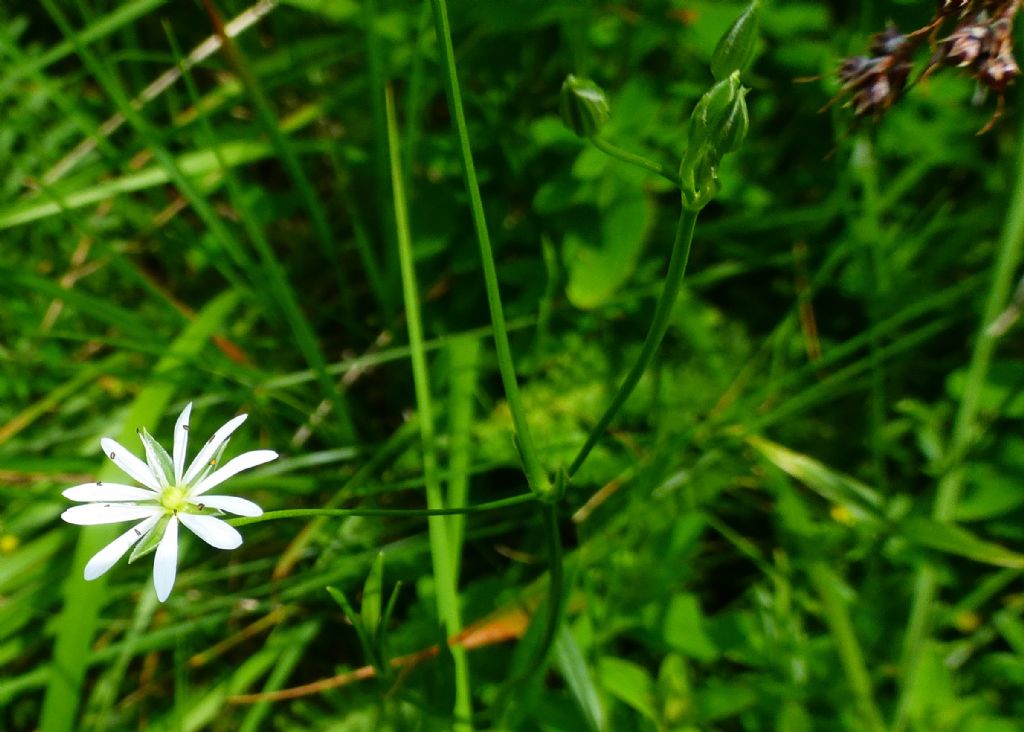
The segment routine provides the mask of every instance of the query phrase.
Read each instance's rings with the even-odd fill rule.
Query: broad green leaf
[[[775,729],[779,732],[812,732],[814,728],[813,720],[807,710],[801,703],[794,700],[787,700],[780,708],[775,721]]]
[[[632,276],[649,233],[653,217],[652,207],[641,191],[621,196],[596,215],[596,221],[568,233],[564,241],[564,256],[568,275],[567,294],[572,304],[581,309],[592,309],[604,304]]]
[[[704,630],[704,619],[698,599],[695,595],[688,593],[674,595],[669,602],[664,621],[663,634],[666,643],[674,649],[692,658],[702,661],[713,661],[718,655],[718,650],[714,643]]]
[[[645,717],[653,721],[657,720],[655,685],[654,681],[645,668],[635,663],[618,657],[606,656],[598,661],[598,673],[603,689],[614,696]]]
[[[742,683],[730,682],[712,681],[696,689],[696,702],[698,719],[705,724],[732,717],[752,706],[757,700],[757,695],[755,691]]]

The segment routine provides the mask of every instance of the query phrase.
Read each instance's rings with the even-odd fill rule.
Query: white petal
[[[89,580],[94,580],[107,572],[126,552],[146,535],[158,522],[160,516],[152,516],[129,530],[117,538],[97,553],[89,560],[84,569],[84,579]]]
[[[200,451],[186,472],[182,482],[186,484],[196,478],[220,447],[230,436],[247,418],[247,414],[241,414],[230,420],[217,430]]]
[[[257,450],[244,453],[234,458],[198,483],[194,488],[189,491],[189,497],[194,498],[201,495],[240,472],[276,459],[279,455],[273,450]]]
[[[207,543],[216,548],[228,550],[236,548],[242,544],[242,536],[236,529],[220,519],[212,516],[192,514],[180,512],[176,515],[185,526]]]
[[[190,401],[186,406],[181,413],[176,423],[174,432],[173,453],[173,462],[176,484],[180,485],[182,480],[187,447],[189,423],[192,404]]]
[[[253,502],[243,498],[232,496],[204,496],[200,499],[190,501],[194,504],[217,509],[240,516],[255,517],[260,516],[264,513],[260,506]]]
[[[151,517],[155,515],[162,514],[164,509],[156,506],[139,506],[132,504],[102,503],[89,503],[69,508],[62,513],[61,518],[69,523],[80,525],[94,525],[114,523]]]
[[[155,552],[154,567],[154,584],[159,601],[164,602],[169,595],[174,584],[176,575],[178,522],[173,515],[168,523],[163,537]]]
[[[110,438],[102,438],[101,446],[108,457],[123,471],[138,482],[156,491],[160,490],[161,486],[146,464],[118,443]]]
[[[104,502],[157,500],[160,494],[148,489],[114,483],[93,482],[79,485],[66,489],[62,495],[70,500],[82,502]]]

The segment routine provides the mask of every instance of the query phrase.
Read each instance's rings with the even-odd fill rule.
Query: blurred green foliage
[[[83,626],[82,688],[63,700],[54,646],[77,631],[64,615],[80,530],[60,523],[63,487],[93,479],[102,464],[98,438],[143,425],[165,442],[178,409],[194,398],[197,435],[241,410],[252,416],[232,450],[271,445],[284,459],[235,485],[267,510],[329,506],[422,508],[424,485],[388,170],[383,85],[395,89],[443,483],[466,482],[471,505],[525,491],[491,343],[480,264],[445,96],[429,4],[335,0],[212,3],[224,20],[243,18],[236,54],[212,53],[117,124],[118,100],[131,100],[216,32],[201,3],[92,1],[0,4],[0,613],[0,730],[36,730],[47,697],[79,708],[42,729],[264,730],[427,730],[453,727],[454,661],[447,651],[371,678],[272,702],[230,703],[228,696],[287,689],[442,645],[426,521],[412,517],[272,521],[243,528],[246,544],[231,555],[187,545],[176,590],[165,606],[153,601],[147,562],[117,566],[97,592],[97,632]],[[699,219],[686,287],[657,360],[558,505],[566,573],[564,620],[546,668],[529,671],[548,576],[541,521],[531,505],[467,517],[458,596],[465,631],[486,630],[468,650],[475,729],[999,732],[1024,728],[1024,602],[1021,597],[1024,341],[1011,327],[980,376],[972,371],[999,254],[1011,247],[1022,201],[1017,92],[991,132],[977,137],[994,104],[972,105],[973,83],[952,72],[922,82],[877,125],[832,106],[835,66],[890,20],[907,29],[927,23],[931,3],[762,1],[761,42],[746,74],[751,128],[743,149],[723,161],[720,194]],[[592,77],[610,96],[609,141],[677,168],[692,106],[708,86],[715,43],[746,4],[713,0],[451,2],[449,10],[465,107],[526,407],[545,467],[553,473],[571,460],[636,355],[654,307],[680,206],[671,183],[606,156],[566,130],[558,119],[559,88],[569,72]],[[222,295],[239,299],[206,343],[161,369],[173,344]],[[920,643],[905,644],[922,571],[936,581]],[[954,474],[964,481],[952,524],[932,516],[937,484]],[[481,360],[459,377],[456,343],[478,340]],[[131,424],[155,391],[165,395],[156,422]],[[951,439],[966,401],[977,405],[963,438]]]

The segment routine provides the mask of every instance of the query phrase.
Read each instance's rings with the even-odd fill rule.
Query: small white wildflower
[[[154,583],[158,599],[162,602],[169,596],[176,577],[178,524],[184,525],[211,546],[221,549],[234,549],[242,544],[242,536],[233,526],[203,511],[213,509],[242,516],[260,516],[263,510],[251,501],[236,496],[206,495],[208,491],[240,472],[276,459],[279,454],[270,450],[257,450],[244,453],[215,469],[231,435],[247,419],[245,414],[233,418],[217,430],[201,449],[186,471],[185,463],[191,406],[190,402],[178,417],[174,432],[173,457],[144,429],[138,431],[146,453],[145,463],[112,439],[104,438],[100,442],[106,455],[124,472],[144,487],[102,482],[87,483],[69,488],[62,493],[67,499],[85,503],[62,512],[62,519],[76,525],[96,525],[143,519],[139,523],[114,540],[90,559],[84,570],[85,580],[93,580],[104,574],[134,545],[131,562],[155,549]]]

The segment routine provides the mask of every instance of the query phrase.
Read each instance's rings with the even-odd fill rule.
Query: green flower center
[[[160,502],[163,507],[169,511],[174,512],[181,511],[187,506],[186,491],[180,487],[174,486],[170,486],[162,490],[160,498]]]

